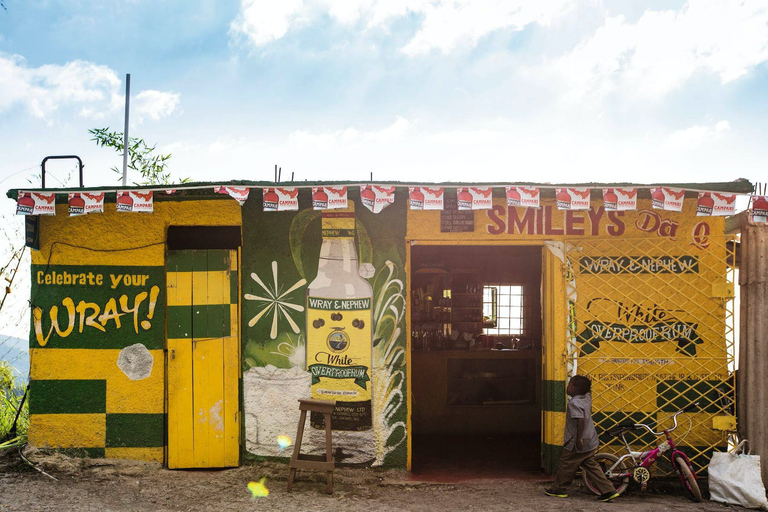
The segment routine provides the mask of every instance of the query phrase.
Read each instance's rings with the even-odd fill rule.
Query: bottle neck
[[[340,237],[328,237],[323,239],[322,245],[320,251],[319,272],[341,272],[347,274],[358,275],[358,257],[354,238]]]

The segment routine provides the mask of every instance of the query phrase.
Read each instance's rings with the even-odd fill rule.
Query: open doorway
[[[414,245],[411,250],[411,299],[412,467],[414,476],[434,480],[500,477],[540,476],[542,311],[541,302],[541,248],[529,246],[444,246]]]

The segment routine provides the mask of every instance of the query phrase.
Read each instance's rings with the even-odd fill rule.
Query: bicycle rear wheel
[[[598,453],[593,456],[598,464],[605,472],[618,461],[618,457],[614,455],[606,453]],[[629,476],[607,476],[614,486],[617,492],[621,494],[627,489],[630,480]],[[597,495],[601,495],[599,491],[586,472],[582,470],[582,479],[586,487]],[[626,461],[622,461],[614,470],[613,473],[625,473],[628,471]]]
[[[678,469],[678,475],[681,481],[688,491],[694,502],[702,502],[702,496],[696,478],[688,464],[688,462],[682,457],[678,455],[674,458]]]

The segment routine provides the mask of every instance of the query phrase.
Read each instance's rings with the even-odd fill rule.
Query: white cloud
[[[290,135],[290,140],[298,147],[311,147],[324,150],[331,149],[337,150],[342,146],[369,144],[386,144],[401,141],[410,129],[411,123],[406,119],[398,116],[393,124],[380,130],[374,131],[360,131],[354,128],[349,128],[323,133],[313,133],[305,131],[296,131]]]
[[[80,117],[95,120],[103,119],[106,114],[117,111],[123,106],[123,97],[122,82],[115,71],[108,67],[85,61],[76,60],[62,65],[50,64],[34,67],[29,66],[22,56],[0,53],[0,113],[20,105],[33,116],[51,123],[52,116],[63,110],[70,110]],[[143,91],[136,96],[138,115],[157,119],[169,115],[178,106],[179,94],[156,91]]]
[[[167,92],[152,90],[144,90],[136,96],[134,103],[137,116],[141,121],[145,117],[155,120],[159,120],[160,118],[167,117],[174,113],[180,101],[180,93]]]
[[[472,47],[476,45],[480,38],[494,31],[508,28],[520,30],[533,23],[545,26],[569,10],[570,1],[566,0],[559,1],[555,0],[535,2],[525,1],[491,0],[454,0],[435,3],[427,3],[422,6],[424,18],[422,25],[412,40],[401,49],[408,55],[426,54],[435,48],[446,54],[461,46]]]
[[[546,26],[570,10],[573,0],[543,0],[535,2],[524,0],[288,0],[281,2],[271,2],[267,0],[241,0],[241,11],[231,25],[231,34],[238,36],[244,36],[255,46],[262,46],[284,37],[290,30],[328,17],[341,24],[351,25],[363,22],[366,28],[386,27],[395,20],[410,16],[420,16],[420,25],[415,35],[401,50],[408,55],[424,54],[437,49],[445,54],[462,47],[473,47],[484,36],[497,30],[509,28],[520,30],[533,23]]]
[[[231,34],[244,36],[255,46],[261,46],[283,37],[291,26],[297,23],[299,19],[299,14],[305,6],[303,0],[282,0],[278,1],[262,0],[241,0],[241,9],[236,19],[231,23],[230,30]]]
[[[701,146],[704,142],[710,142],[717,139],[723,134],[731,131],[730,123],[726,120],[721,120],[713,126],[707,126],[697,125],[681,130],[676,131],[669,136],[666,142],[667,146],[674,148],[691,149]]]
[[[604,25],[570,52],[554,62],[551,67],[566,85],[572,98],[578,99],[588,96],[600,97],[616,92],[625,92],[637,98],[661,99],[670,92],[680,88],[696,73],[715,74],[724,85],[748,73],[752,68],[768,59],[768,0],[725,1],[721,0],[690,0],[678,11],[647,11],[633,24],[621,16],[606,18]]]
[[[44,65],[37,68],[29,67],[21,56],[0,54],[0,112],[20,103],[35,117],[45,119],[59,109],[65,107],[78,107],[80,115],[85,117],[98,118],[100,112],[106,107],[110,108],[114,102],[120,99],[115,97],[121,82],[115,72],[107,67],[79,60],[60,65]]]

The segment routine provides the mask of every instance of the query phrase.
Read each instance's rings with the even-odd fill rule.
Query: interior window
[[[495,284],[485,284],[483,288],[483,333],[490,335],[523,335],[523,286],[517,285]]]

